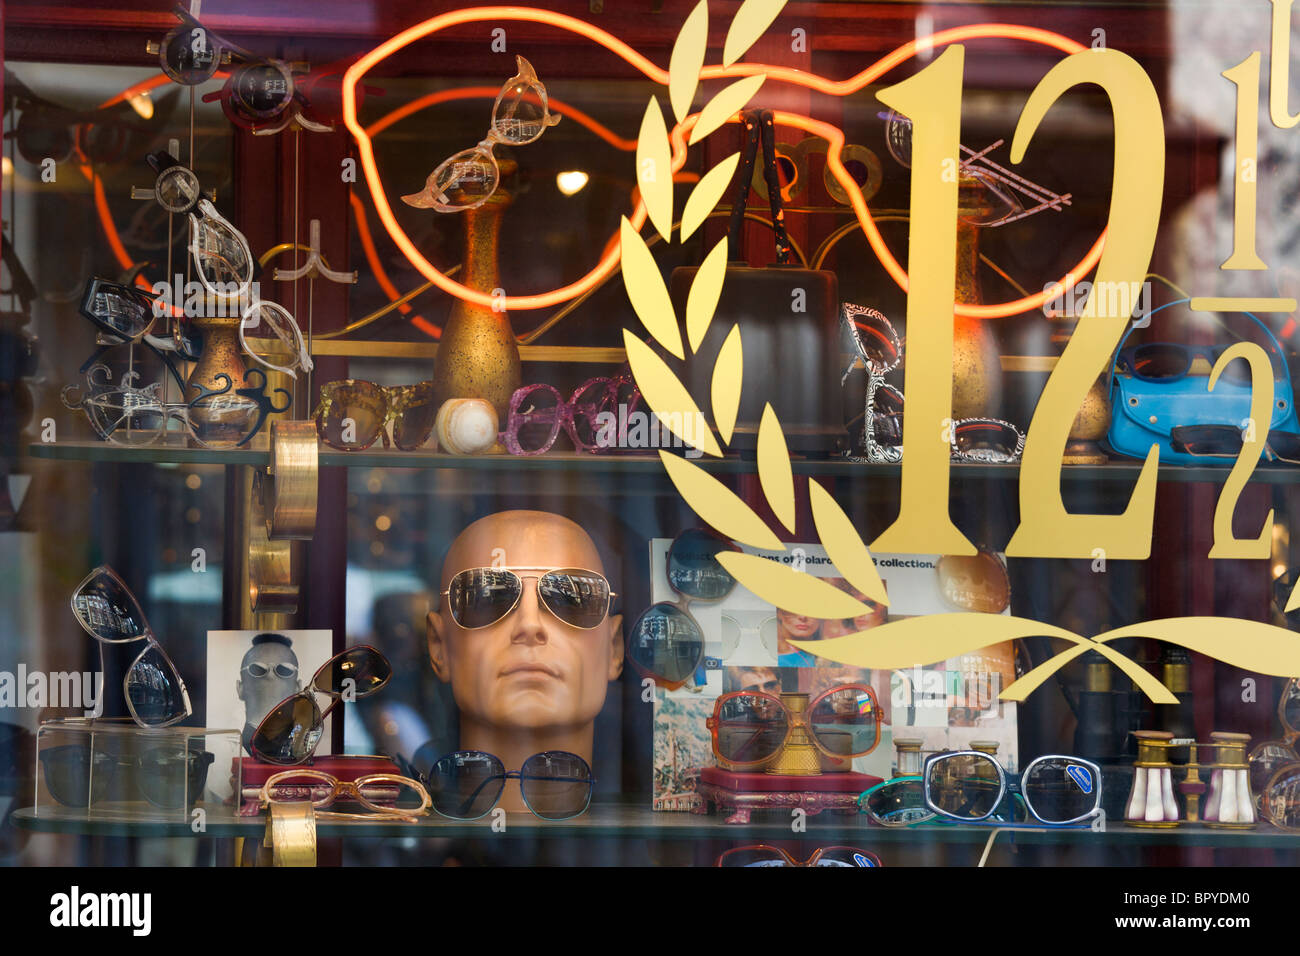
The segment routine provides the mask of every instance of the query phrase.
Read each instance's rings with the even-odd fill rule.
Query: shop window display
[[[1292,182],[1300,173],[1291,105],[1291,4],[658,3],[637,14],[578,3],[507,9],[359,3],[360,17],[292,2],[264,12],[209,3],[140,3],[68,24],[38,3],[5,5],[0,550],[9,574],[0,620],[0,860],[17,865],[105,863],[107,826],[138,862],[798,866],[1296,864],[1300,647],[1291,524],[1298,509]]]

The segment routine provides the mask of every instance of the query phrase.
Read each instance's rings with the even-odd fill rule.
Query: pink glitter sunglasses
[[[576,448],[594,454],[622,446],[628,419],[641,403],[640,392],[628,376],[593,378],[580,385],[566,403],[558,390],[547,384],[528,385],[516,390],[511,398],[506,426],[498,437],[512,455],[532,456],[544,454],[551,449],[563,428]]]

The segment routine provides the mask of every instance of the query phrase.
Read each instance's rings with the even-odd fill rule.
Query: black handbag
[[[697,354],[690,359],[684,382],[703,410],[711,393],[711,379],[719,350],[734,324],[739,324],[744,361],[744,377],[739,411],[730,450],[750,453],[756,448],[758,427],[765,404],[772,403],[791,451],[812,457],[823,457],[842,448],[847,439],[839,383],[838,277],[831,271],[806,269],[789,263],[791,247],[785,230],[775,155],[774,124],[772,111],[745,111],[746,144],[739,170],[739,192],[731,212],[728,241],[729,265],[715,316]],[[752,268],[741,259],[741,235],[757,150],[761,139],[778,261],[772,267]],[[678,319],[684,323],[686,301],[698,268],[684,267],[673,270],[669,290]]]

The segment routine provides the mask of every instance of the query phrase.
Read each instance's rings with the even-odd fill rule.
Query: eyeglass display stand
[[[86,819],[192,823],[196,810],[230,812],[241,786],[239,730],[189,727],[144,728],[128,718],[67,718],[43,721],[38,729],[35,773],[34,816],[53,817],[84,815]]]
[[[784,748],[769,761],[764,769],[741,771],[712,767],[702,768],[698,790],[702,800],[691,812],[705,814],[712,803],[719,811],[731,811],[724,821],[729,824],[748,824],[753,810],[801,809],[811,816],[826,810],[857,812],[857,795],[883,781],[880,777],[850,771],[851,760],[825,757],[809,740],[805,726],[794,727]],[[805,693],[783,693],[780,698],[792,715],[806,711],[810,696]],[[832,772],[823,772],[823,761],[838,769]]]

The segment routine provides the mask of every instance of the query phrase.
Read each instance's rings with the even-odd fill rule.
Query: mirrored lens
[[[450,614],[455,622],[463,628],[480,628],[496,623],[513,610],[522,595],[522,580],[513,572],[502,569],[478,568],[460,572],[450,581],[448,597]]]
[[[809,721],[813,733],[820,744],[833,754],[846,757],[863,755],[873,751],[879,739],[878,708],[873,695],[865,685],[851,685],[828,693],[815,701],[809,713]]]
[[[981,819],[991,814],[997,805],[1001,785],[1000,768],[992,758],[986,755],[956,754],[939,758],[929,763],[927,781],[930,798],[938,809],[948,815],[961,819]]]
[[[1280,828],[1300,833],[1300,763],[1288,765],[1276,772],[1265,789],[1262,800],[1265,818]]]
[[[450,818],[468,820],[485,816],[496,804],[505,785],[505,768],[495,756],[481,752],[455,752],[439,759],[432,768],[428,781],[428,791],[435,811]]]
[[[548,386],[537,386],[524,389],[510,422],[515,431],[516,440],[523,451],[528,452],[545,451],[553,443],[560,427],[560,394]]]
[[[72,598],[72,609],[80,624],[93,637],[104,642],[117,643],[137,640],[150,633],[149,626],[136,598],[111,568],[100,566],[84,579],[75,591]]]
[[[1254,748],[1249,756],[1249,772],[1251,792],[1258,795],[1262,795],[1273,775],[1282,767],[1295,762],[1300,762],[1300,758],[1293,746],[1283,741],[1268,741]]]
[[[758,763],[771,758],[784,746],[789,726],[789,715],[777,699],[765,695],[742,693],[720,700],[715,710],[717,719],[716,734],[718,754],[729,763],[745,765]]]
[[[605,619],[609,601],[609,589],[607,581],[601,575],[579,569],[562,569],[546,573],[538,581],[539,594],[546,605],[561,621],[579,628],[588,629],[596,627]]]
[[[124,690],[132,716],[139,722],[151,726],[163,726],[184,718],[190,714],[190,704],[183,682],[170,661],[155,642],[150,641],[148,646],[130,667],[124,680]]]
[[[790,864],[784,855],[774,848],[768,847],[742,847],[726,851],[719,859],[718,865],[722,867],[786,867]]]
[[[592,787],[591,769],[582,758],[574,754],[560,751],[551,751],[533,755],[522,765],[520,784],[525,802],[537,816],[550,820],[564,820],[583,813],[589,804]]]
[[[867,796],[866,809],[869,815],[875,822],[885,826],[907,826],[933,818],[933,813],[925,805],[922,779],[918,777],[905,777],[890,781]]]
[[[1033,762],[1022,778],[1022,793],[1032,812],[1046,823],[1064,823],[1080,819],[1093,812],[1100,804],[1101,782],[1097,771],[1079,761],[1066,758],[1054,757]]]
[[[391,666],[386,658],[376,650],[368,646],[357,646],[344,651],[327,662],[315,676],[313,686],[319,692],[336,696],[341,695],[351,699],[360,699],[374,693],[383,687],[392,676]]]
[[[956,423],[953,433],[953,443],[958,454],[968,459],[984,462],[1011,462],[1018,459],[1023,445],[1023,437],[1016,429],[1005,423],[981,420],[968,420]]]
[[[209,767],[215,760],[213,753],[162,746],[145,750],[140,754],[137,779],[139,790],[151,804],[163,809],[174,809],[193,804],[202,797]]]
[[[359,381],[348,383],[332,383],[323,390],[322,405],[328,402],[328,410],[316,416],[318,435],[328,444],[341,450],[361,450],[367,448],[378,438],[387,413],[387,402],[380,388],[372,383]]]
[[[819,867],[825,866],[836,867],[874,867],[879,866],[879,862],[875,855],[857,848],[844,846],[833,846],[822,849],[815,865]]]
[[[724,551],[737,552],[739,548],[725,537],[706,529],[693,529],[679,535],[670,549],[667,565],[667,575],[670,586],[679,593],[698,600],[718,600],[728,595],[735,586],[735,580],[716,559],[716,555]]]
[[[675,605],[659,603],[646,610],[638,619],[633,627],[628,645],[627,655],[645,672],[670,683],[683,683],[696,669],[703,659],[704,637],[694,619]]]
[[[263,720],[251,740],[252,751],[260,759],[274,764],[290,765],[304,762],[314,751],[324,730],[321,712],[310,694],[300,694],[279,703]]]
[[[394,444],[401,450],[414,450],[424,445],[432,433],[436,422],[438,406],[435,401],[432,381],[396,389],[395,407],[396,415],[393,427]]]

